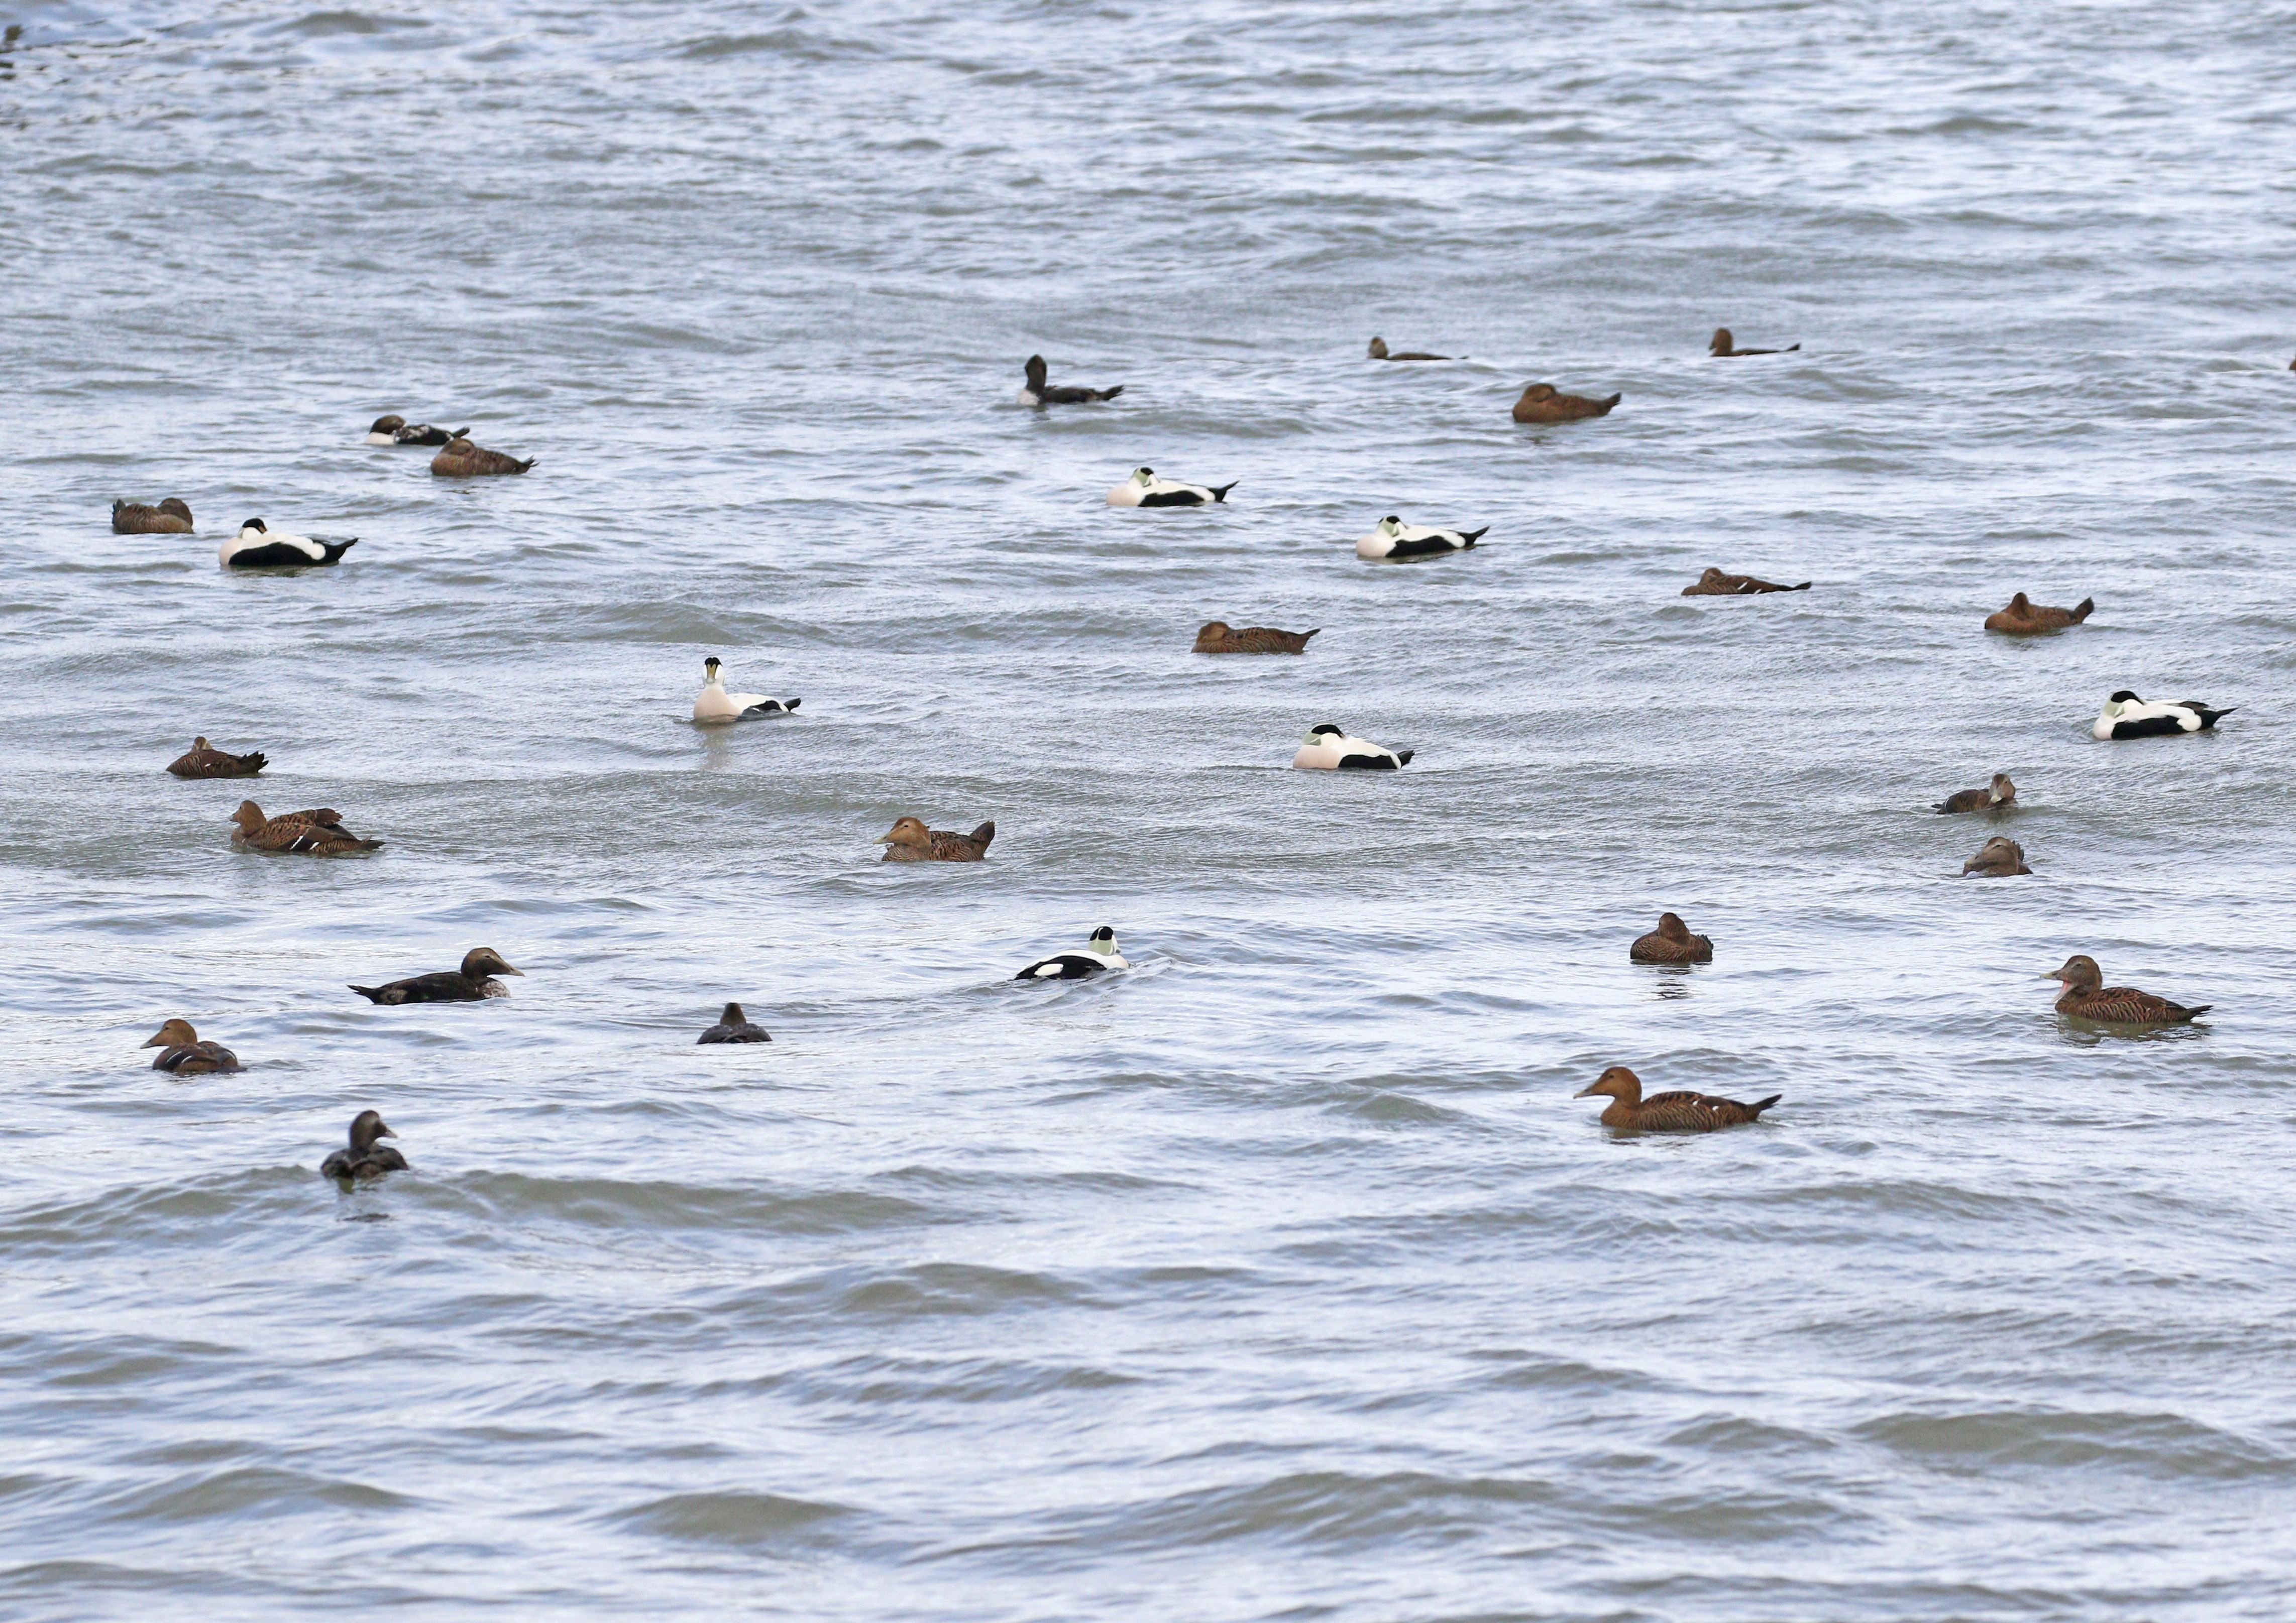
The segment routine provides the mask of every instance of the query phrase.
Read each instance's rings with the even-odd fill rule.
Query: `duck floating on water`
[[[1106,496],[1107,504],[1119,507],[1193,507],[1225,502],[1226,495],[1240,480],[1218,487],[1208,487],[1158,478],[1150,467],[1138,467],[1126,482],[1111,489]]]
[[[902,816],[878,842],[887,847],[881,860],[886,862],[981,862],[997,830],[994,821],[983,821],[970,835],[930,829],[915,816]]]
[[[375,420],[366,436],[365,443],[372,445],[404,447],[444,447],[468,435],[468,426],[450,430],[427,423],[409,423],[399,414],[387,414]]]
[[[1985,810],[2005,810],[2013,806],[2016,799],[2016,787],[2005,773],[1995,773],[1988,787],[1954,792],[1931,807],[1935,812],[1949,815]]]
[[[1091,933],[1086,952],[1059,954],[1036,962],[1016,973],[1015,980],[1073,980],[1088,978],[1110,971],[1130,967],[1119,951],[1113,926],[1103,925]]]
[[[2099,741],[2126,740],[2212,730],[2222,717],[2234,713],[2237,706],[2216,710],[2197,701],[2148,704],[2129,690],[2121,690],[2113,693],[2093,725],[2092,735]]]
[[[1708,567],[1697,583],[1682,590],[1681,595],[1744,595],[1811,590],[1812,582],[1807,581],[1791,586],[1771,583],[1751,576],[1727,574],[1718,568]]]
[[[268,818],[253,800],[243,800],[229,820],[236,825],[230,840],[234,847],[271,853],[291,853],[329,856],[375,850],[383,847],[382,840],[360,838],[342,825],[340,814],[332,808],[312,808]]]
[[[1574,1098],[1607,1095],[1613,1101],[1601,1114],[1602,1125],[1620,1131],[1702,1133],[1752,1123],[1783,1097],[1775,1094],[1751,1104],[1690,1091],[1672,1091],[1643,1097],[1641,1079],[1628,1067],[1612,1066]]]
[[[1718,327],[1710,341],[1710,356],[1715,357],[1734,357],[1798,352],[1801,347],[1799,341],[1784,348],[1737,348],[1730,329]]]
[[[1678,964],[1710,963],[1714,954],[1710,939],[1690,931],[1683,920],[1672,912],[1663,913],[1654,930],[1636,939],[1628,948],[1631,962],[1661,964]]]
[[[1996,836],[1988,840],[1978,854],[1966,861],[1962,871],[1964,877],[1974,873],[1980,877],[2002,877],[2030,874],[2032,871],[2026,864],[2024,852],[2018,842],[2005,836]]]
[[[738,1003],[729,1002],[724,1007],[718,1023],[705,1030],[697,1039],[697,1045],[746,1044],[771,1042],[771,1037],[766,1029],[750,1022]]]
[[[2131,988],[2104,988],[2100,967],[2091,956],[2078,955],[2069,958],[2061,968],[2042,977],[2062,982],[2065,988],[2054,1005],[2058,1014],[2098,1024],[2136,1026],[2188,1023],[2207,1012],[2212,1005],[2185,1006]]]
[[[1292,762],[1296,769],[1334,770],[1395,770],[1409,763],[1415,752],[1410,749],[1392,749],[1348,735],[1338,724],[1325,723],[1311,727]]]
[[[1615,393],[1605,400],[1560,392],[1555,386],[1546,383],[1529,384],[1511,409],[1513,421],[1519,423],[1548,423],[1606,416],[1622,399],[1622,393]]]
[[[538,458],[520,459],[475,445],[468,439],[458,436],[447,443],[432,459],[429,470],[435,476],[461,478],[521,475],[537,463]]]
[[[181,498],[168,497],[153,505],[115,500],[111,509],[111,528],[114,534],[193,534],[194,526],[191,510]]]
[[[1209,654],[1304,654],[1308,641],[1322,628],[1295,633],[1267,627],[1234,627],[1221,620],[1208,621],[1198,632],[1192,652]]]
[[[379,1143],[379,1139],[398,1137],[376,1111],[364,1109],[349,1124],[348,1149],[332,1152],[322,1163],[321,1176],[344,1183],[373,1181],[393,1170],[408,1170],[408,1164],[398,1149]]]
[[[728,693],[721,677],[721,660],[714,654],[704,660],[705,684],[693,709],[693,720],[698,724],[718,725],[755,717],[783,715],[795,711],[801,702],[801,699],[777,699],[754,693]]]
[[[242,755],[234,754],[213,748],[204,735],[195,736],[193,749],[168,765],[167,772],[184,779],[201,779],[250,777],[258,775],[267,763],[267,757],[260,750]]]
[[[508,989],[493,977],[504,975],[523,978],[523,972],[511,965],[490,947],[476,947],[465,954],[457,971],[439,971],[399,980],[377,988],[350,984],[349,988],[375,1004],[393,1006],[418,1003],[478,1001],[508,996]]]
[[[216,1042],[200,1040],[191,1023],[179,1018],[171,1018],[142,1046],[161,1048],[150,1068],[182,1076],[236,1072],[243,1068],[233,1052]]]
[[[1390,514],[1382,519],[1373,533],[1359,538],[1355,547],[1357,557],[1371,561],[1400,561],[1447,554],[1472,549],[1489,527],[1466,531],[1404,524],[1398,516]]]
[[[1112,400],[1124,391],[1121,384],[1103,389],[1081,386],[1048,387],[1046,365],[1041,355],[1031,355],[1024,364],[1024,386],[1018,397],[1019,404],[1032,407],[1092,403]]]
[[[336,565],[358,538],[355,537],[338,541],[299,536],[269,529],[265,520],[259,517],[248,520],[237,533],[222,544],[218,553],[219,562],[226,567],[242,569],[294,568]]]
[[[1445,361],[1455,357],[1430,353],[1410,351],[1390,352],[1383,339],[1375,335],[1371,339],[1368,348],[1368,358],[1385,361],[1407,362]]]
[[[2094,611],[2094,599],[2085,598],[2073,609],[2032,604],[2025,593],[2020,590],[2005,608],[1988,616],[1983,624],[1987,631],[2013,635],[2030,635],[2057,631],[2085,621]]]

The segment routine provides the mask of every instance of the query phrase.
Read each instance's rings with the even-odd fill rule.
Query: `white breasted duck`
[[[1339,725],[1325,723],[1311,727],[1293,762],[1294,768],[1326,770],[1394,770],[1410,762],[1414,752],[1409,749],[1392,750],[1370,742],[1349,736]]]
[[[1383,518],[1373,533],[1359,538],[1355,547],[1358,557],[1374,561],[1398,561],[1447,554],[1472,549],[1488,527],[1465,531],[1404,524],[1396,514]]]
[[[368,445],[398,446],[443,447],[469,434],[468,426],[450,431],[427,423],[408,423],[402,416],[393,414],[378,418],[372,425],[365,439]]]
[[[1239,480],[1219,487],[1209,487],[1157,478],[1150,467],[1137,468],[1128,480],[1108,492],[1107,504],[1119,507],[1192,507],[1224,502],[1227,494]]]
[[[357,540],[356,537],[339,541],[303,537],[271,529],[260,517],[248,520],[234,536],[222,544],[218,553],[219,562],[226,567],[243,569],[290,568],[335,565]]]
[[[1102,402],[1113,399],[1122,393],[1124,386],[1120,384],[1104,389],[1081,386],[1048,386],[1046,363],[1042,357],[1032,355],[1024,364],[1024,386],[1018,395],[1018,404],[1030,407]]]
[[[720,725],[752,717],[783,715],[793,712],[802,701],[795,698],[784,700],[750,693],[730,693],[726,690],[721,675],[721,660],[714,655],[705,659],[705,684],[693,706],[693,719],[696,724]]]
[[[2198,701],[2178,701],[2172,703],[2148,703],[2128,690],[2116,691],[2092,725],[2093,737],[2101,741],[2123,740],[2211,730],[2222,717],[2233,713],[2233,708],[2213,709]]]
[[[1130,967],[1120,953],[1112,926],[1103,925],[1093,932],[1085,952],[1058,954],[1032,963],[1016,974],[1015,980],[1028,980],[1086,979],[1109,971]]]

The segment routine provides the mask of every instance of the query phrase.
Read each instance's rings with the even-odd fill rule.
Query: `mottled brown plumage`
[[[2070,957],[2062,968],[2043,977],[2062,982],[2065,988],[2054,1005],[2059,1014],[2095,1023],[2133,1026],[2186,1023],[2207,1012],[2212,1005],[2185,1006],[2131,988],[2103,988],[2101,969],[2094,958],[2081,955]]]
[[[1530,384],[1512,408],[1513,418],[1518,423],[1553,422],[1598,417],[1608,414],[1623,398],[1619,392],[1604,400],[1562,393],[1551,383]]]
[[[904,816],[879,842],[888,847],[882,859],[887,862],[981,862],[996,831],[994,821],[982,822],[970,835],[930,829],[918,818]]]
[[[2029,635],[2061,630],[2086,620],[2094,610],[2094,599],[2085,598],[2073,609],[2032,604],[2024,592],[2019,591],[2004,609],[1988,616],[1983,623],[1987,631],[2013,635]]]
[[[1267,627],[1235,627],[1217,620],[1206,623],[1199,631],[1193,652],[1211,654],[1232,653],[1254,654],[1304,654],[1308,643],[1321,628],[1299,634]]]
[[[340,815],[332,808],[312,808],[268,818],[252,800],[243,800],[230,820],[237,825],[231,840],[234,847],[267,852],[330,855],[371,850],[381,848],[382,840],[360,838],[341,825]]]
[[[1798,342],[1783,349],[1768,348],[1742,348],[1735,347],[1732,332],[1726,328],[1717,328],[1710,342],[1710,357],[1728,357],[1798,352],[1801,347]]]
[[[1688,1091],[1667,1092],[1643,1098],[1640,1078],[1627,1067],[1612,1066],[1575,1097],[1606,1095],[1613,1100],[1599,1119],[1605,1127],[1625,1131],[1660,1132],[1709,1132],[1756,1121],[1764,1111],[1777,1102],[1783,1094],[1775,1094],[1751,1104]]]
[[[1713,955],[1712,944],[1707,936],[1692,933],[1679,916],[1670,912],[1663,913],[1656,930],[1633,941],[1628,953],[1632,962],[1673,964],[1711,962]]]
[[[1375,336],[1369,341],[1368,357],[1374,359],[1403,362],[1447,360],[1453,357],[1423,352],[1390,352],[1382,338]]]
[[[408,1164],[398,1149],[379,1143],[380,1138],[398,1136],[375,1111],[364,1110],[352,1120],[348,1135],[348,1149],[334,1151],[322,1162],[321,1176],[344,1182],[367,1182],[380,1177],[390,1170],[408,1170]]]
[[[212,748],[205,736],[196,736],[193,749],[169,764],[166,770],[179,778],[194,779],[248,777],[258,775],[268,760],[262,751],[236,755]]]
[[[162,1051],[152,1062],[152,1069],[182,1076],[234,1072],[242,1068],[234,1053],[217,1043],[200,1040],[190,1023],[179,1018],[170,1018],[144,1047],[160,1047]]]
[[[1963,876],[1974,873],[1981,877],[2000,877],[2030,874],[2033,871],[2026,865],[2021,845],[2005,836],[1996,836],[1987,840],[1977,855],[1964,863]]]
[[[1958,814],[1984,810],[2005,810],[2013,807],[2016,796],[2016,787],[2005,773],[1996,773],[1988,787],[1953,792],[1941,802],[1933,804],[1933,810],[1942,814]]]
[[[496,451],[476,446],[467,439],[455,439],[448,443],[431,459],[430,472],[440,477],[475,477],[516,475],[525,473],[538,459],[521,460]]]
[[[1742,595],[1809,590],[1813,583],[1807,581],[1792,586],[1771,583],[1751,576],[1727,574],[1718,568],[1710,567],[1703,570],[1698,583],[1682,590],[1682,595]]]
[[[697,1045],[744,1044],[766,1043],[771,1041],[769,1033],[749,1021],[739,1003],[729,1002],[724,1007],[718,1023],[702,1033],[697,1040]]]
[[[111,512],[111,529],[115,534],[193,534],[193,518],[188,506],[181,498],[169,497],[154,505],[115,500]]]

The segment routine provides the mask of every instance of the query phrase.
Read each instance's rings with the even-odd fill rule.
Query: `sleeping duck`
[[[1784,349],[1745,348],[1736,348],[1732,332],[1726,328],[1717,328],[1710,342],[1710,356],[1716,357],[1734,357],[1799,352],[1800,346],[1798,341]]]
[[[253,800],[243,800],[230,820],[235,826],[230,840],[234,847],[265,852],[336,855],[381,849],[383,840],[360,838],[341,824],[340,814],[331,808],[314,808],[268,818]]]
[[[1385,361],[1406,362],[1444,361],[1454,357],[1424,352],[1391,352],[1382,338],[1374,335],[1368,345],[1368,358]]]
[[[1630,962],[1670,964],[1711,963],[1714,952],[1710,937],[1691,932],[1677,914],[1663,913],[1656,929],[1632,942],[1629,950]]]
[[[2147,703],[2129,690],[2116,691],[2092,725],[2093,737],[2100,741],[2121,740],[2212,730],[2218,720],[2236,709],[2213,709],[2198,701],[2177,701],[2173,703]]]
[[[374,421],[365,441],[369,445],[397,446],[443,447],[469,434],[468,427],[449,430],[426,423],[410,424],[398,414],[387,414]]]
[[[429,467],[432,475],[443,477],[476,477],[520,475],[529,470],[539,459],[530,458],[522,460],[473,445],[470,440],[458,435],[436,454]]]
[[[1105,500],[1109,505],[1121,507],[1192,507],[1224,502],[1226,495],[1239,480],[1219,487],[1209,487],[1160,479],[1149,467],[1139,467],[1126,482],[1110,490]]]
[[[353,984],[348,988],[378,1005],[398,1005],[414,1003],[473,1001],[508,996],[507,991],[493,976],[507,975],[523,978],[523,972],[508,964],[493,948],[479,947],[465,954],[458,971],[440,971],[403,979],[377,988]]]
[[[751,693],[728,693],[722,682],[720,660],[713,655],[704,660],[705,684],[693,708],[693,722],[707,725],[724,724],[755,716],[784,715],[794,711],[802,701],[797,698],[783,700]]]
[[[247,520],[236,535],[226,541],[218,551],[219,562],[227,567],[247,569],[289,568],[335,565],[357,540],[356,537],[338,541],[303,537],[270,529],[260,517]]]
[[[115,499],[111,511],[111,529],[116,534],[191,534],[194,529],[193,516],[188,505],[181,498],[168,497],[153,506]]]
[[[1058,954],[1032,963],[1017,973],[1014,979],[1025,980],[1086,979],[1108,971],[1129,967],[1120,953],[1112,926],[1104,925],[1093,931],[1085,952]]]
[[[1600,417],[1608,414],[1623,398],[1619,392],[1603,400],[1562,393],[1550,383],[1530,384],[1512,408],[1513,420],[1519,423],[1546,423]]]
[[[2013,635],[2031,635],[2057,631],[2085,621],[2095,609],[2093,598],[2085,598],[2073,609],[2032,604],[2024,592],[2019,591],[2004,609],[1988,616],[1982,625],[1987,631]]]
[[[152,1069],[182,1076],[236,1072],[242,1068],[232,1051],[212,1041],[201,1041],[190,1023],[177,1017],[166,1021],[159,1032],[142,1046],[163,1050],[152,1062]]]
[[[259,751],[239,756],[212,748],[204,735],[195,737],[193,749],[169,764],[166,770],[179,778],[196,779],[243,777],[258,775],[267,763],[267,756]]]
[[[1383,518],[1374,532],[1359,538],[1356,545],[1357,555],[1361,559],[1398,561],[1447,554],[1472,548],[1489,526],[1467,532],[1405,524],[1395,514]]]
[[[1309,639],[1319,634],[1320,628],[1297,634],[1268,627],[1234,627],[1225,621],[1214,620],[1201,627],[1192,651],[1197,653],[1290,654],[1303,655]]]
[[[2005,836],[1996,836],[1988,840],[1978,854],[1964,863],[1962,872],[1964,876],[1974,873],[1980,877],[2003,877],[2031,874],[2032,871],[2026,864],[2021,846],[2018,842]]]
[[[886,847],[882,862],[981,862],[997,830],[994,821],[985,821],[968,835],[928,828],[919,818],[906,816],[898,820],[890,832],[877,841]]]
[[[1955,791],[1941,802],[1934,803],[1932,809],[1940,814],[1953,815],[1984,810],[2005,810],[2013,807],[2016,798],[2016,788],[2005,773],[1996,773],[1987,788]]]
[[[1410,762],[1414,752],[1409,749],[1394,750],[1347,735],[1338,724],[1320,724],[1311,728],[1293,760],[1294,768],[1325,770],[1395,770]]]
[[[1710,567],[1703,570],[1697,583],[1682,590],[1681,595],[1742,595],[1804,591],[1809,590],[1812,583],[1808,581],[1791,586],[1771,583],[1752,576],[1727,574],[1717,568]]]
[[[697,1040],[697,1045],[747,1044],[771,1042],[770,1036],[764,1029],[749,1021],[739,1004],[729,1002],[724,1007],[718,1023],[702,1033]]]
[[[1103,389],[1080,386],[1049,387],[1047,383],[1046,364],[1042,357],[1031,355],[1024,365],[1024,386],[1018,397],[1019,404],[1030,407],[1090,403],[1111,400],[1122,393],[1124,386],[1120,384]]]
[[[408,1164],[398,1149],[379,1143],[379,1139],[398,1137],[376,1111],[363,1110],[349,1125],[348,1150],[335,1150],[324,1160],[320,1170],[323,1176],[346,1183],[372,1181],[392,1170],[408,1170]]]

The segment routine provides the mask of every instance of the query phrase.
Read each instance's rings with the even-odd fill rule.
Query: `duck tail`
[[[1623,396],[1622,391],[1615,393],[1601,403],[1603,410],[1606,414],[1617,405],[1622,401]]]
[[[2179,1022],[2189,1022],[2208,1012],[2213,1005],[2202,1005],[2182,1010],[2178,1017]]]
[[[1302,647],[1316,635],[1320,635],[1321,628],[1314,628],[1301,635],[1300,641]]]
[[[267,758],[263,752],[256,751],[241,758],[250,775],[260,773],[267,763]]]
[[[1806,591],[1811,589],[1813,582],[1809,581],[1805,581],[1784,589],[1790,591]]]
[[[365,996],[372,1003],[379,1004],[382,1002],[382,988],[351,984],[348,988]]]
[[[1414,751],[1411,749],[1398,749],[1393,751],[1399,765],[1407,765],[1413,758]]]
[[[1125,386],[1119,385],[1099,391],[1098,397],[1102,401],[1112,400],[1122,393]]]
[[[802,702],[801,698],[791,698],[785,701],[785,709],[791,712],[795,711]]]
[[[970,838],[980,844],[984,849],[994,839],[996,830],[996,825],[993,820],[984,822],[976,827]]]
[[[2085,597],[2072,612],[2071,618],[2074,623],[2079,623],[2086,620],[2092,612],[2095,605],[2092,598]]]
[[[1215,503],[1224,503],[1227,493],[1234,488],[1240,481],[1232,481],[1226,486],[1208,488],[1211,490],[1212,498]]]
[[[1748,1117],[1749,1121],[1759,1119],[1763,1111],[1777,1103],[1783,1097],[1783,1094],[1771,1095],[1747,1106]]]
[[[1799,352],[1802,347],[1798,341],[1785,348],[1783,353],[1789,353]]]
[[[1460,532],[1463,544],[1465,547],[1472,548],[1481,537],[1488,532],[1488,525],[1472,531],[1467,532]]]

